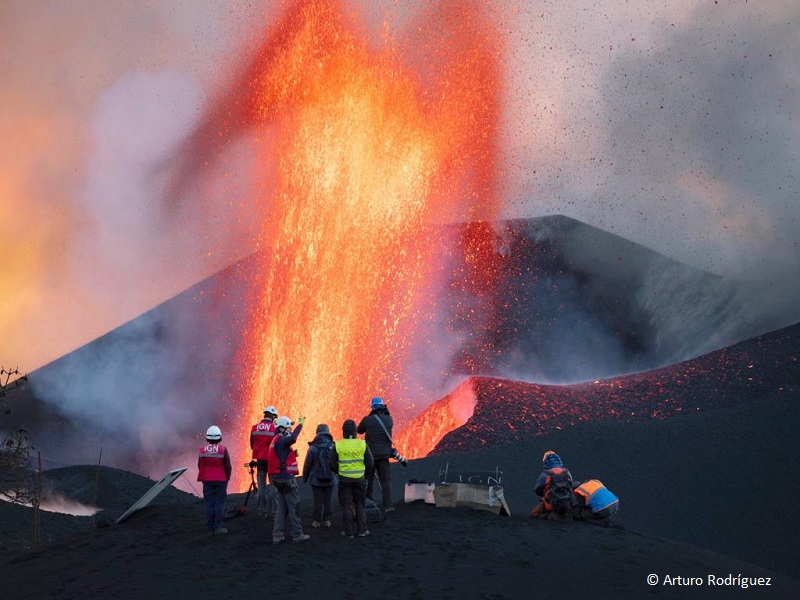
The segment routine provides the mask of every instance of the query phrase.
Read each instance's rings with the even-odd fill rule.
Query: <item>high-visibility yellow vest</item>
[[[364,477],[365,473],[365,467],[364,458],[366,451],[366,444],[365,440],[359,439],[343,439],[335,442],[336,449],[338,457],[338,472],[340,477],[351,479],[358,479]]]

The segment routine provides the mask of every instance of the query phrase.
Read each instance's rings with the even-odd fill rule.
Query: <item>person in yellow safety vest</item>
[[[619,506],[619,499],[609,490],[605,486],[602,482],[596,479],[591,479],[582,483],[576,483],[574,494],[578,500],[579,514],[579,518],[595,523],[600,521],[604,524],[608,524],[608,518],[618,512]]]
[[[343,439],[336,441],[331,456],[330,468],[339,475],[339,501],[342,509],[343,525],[342,536],[349,538],[368,536],[365,502],[366,496],[366,484],[365,473],[374,468],[374,459],[364,439],[357,439],[357,427],[354,420],[349,419],[344,422],[342,427]]]

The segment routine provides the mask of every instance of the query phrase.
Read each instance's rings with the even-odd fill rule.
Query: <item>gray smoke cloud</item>
[[[800,206],[796,194],[800,164],[800,148],[797,144],[800,85],[798,75],[800,9],[796,2],[749,3],[745,2],[640,4],[598,1],[571,12],[546,1],[524,11],[525,30],[514,27],[512,49],[519,63],[528,67],[511,73],[507,147],[513,197],[506,210],[513,216],[554,213],[567,215],[651,248],[668,258],[650,261],[640,287],[630,289],[658,339],[657,349],[664,360],[676,361],[800,321]],[[592,261],[595,248],[574,248],[571,257],[580,262]],[[684,265],[723,276],[722,280],[684,269]]]
[[[517,193],[508,209],[521,216],[557,212],[579,219],[645,245],[692,266],[733,277],[761,277],[776,272],[798,272],[799,206],[794,196],[799,168],[796,115],[800,109],[800,82],[796,74],[800,43],[795,32],[800,16],[796,3],[780,1],[767,4],[738,2],[703,4],[672,2],[658,7],[597,1],[569,15],[547,2],[541,13],[531,8],[526,16],[527,34],[514,29],[514,57],[527,68],[514,70],[511,76],[508,131],[510,163],[520,177],[512,182]]]

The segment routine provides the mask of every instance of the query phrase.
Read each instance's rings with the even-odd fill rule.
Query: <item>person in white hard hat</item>
[[[250,445],[252,452],[252,460],[256,460],[257,476],[257,497],[256,505],[258,519],[265,519],[273,517],[276,509],[276,502],[274,486],[267,485],[268,461],[269,448],[276,433],[276,428],[274,422],[278,415],[277,409],[273,406],[267,406],[263,412],[263,419],[251,427],[250,440]]]
[[[292,542],[308,541],[311,537],[303,532],[300,516],[300,502],[296,478],[299,473],[296,452],[293,447],[303,427],[305,417],[299,417],[297,427],[292,431],[292,420],[285,416],[280,416],[275,421],[276,433],[269,451],[268,466],[268,473],[271,484],[275,486],[277,498],[277,509],[273,526],[273,544],[284,542],[285,536],[285,525],[288,520]]]
[[[199,449],[197,480],[203,483],[203,495],[205,503],[207,533],[214,535],[228,534],[228,530],[223,527],[225,505],[227,494],[227,487],[232,471],[231,460],[227,449],[222,443],[222,434],[219,426],[211,425],[206,432],[206,444]]]

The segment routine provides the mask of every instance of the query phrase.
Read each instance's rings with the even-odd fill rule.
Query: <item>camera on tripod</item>
[[[257,466],[257,462],[256,460],[252,460],[247,463],[244,464],[244,467],[247,468],[252,469],[256,467]]]
[[[406,458],[402,456],[396,448],[392,448],[391,451],[391,457],[400,463],[403,467],[407,467],[407,462]]]

